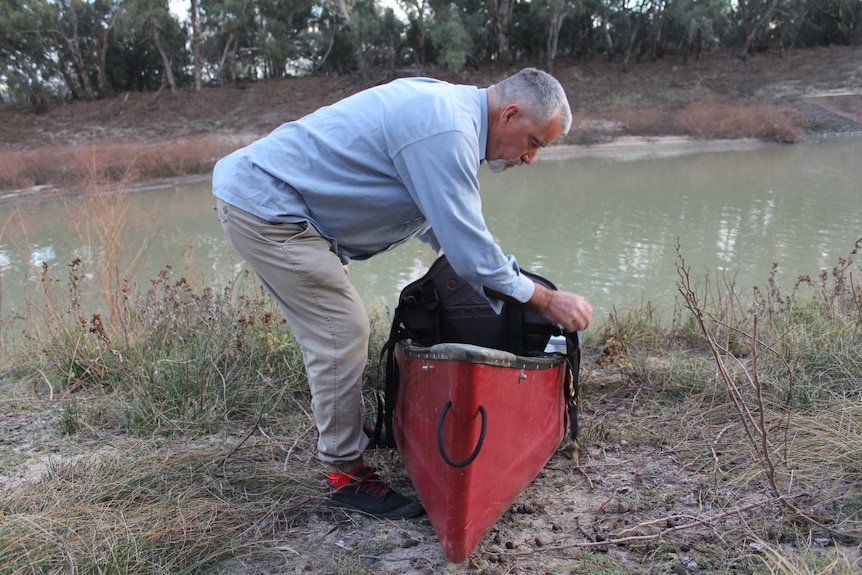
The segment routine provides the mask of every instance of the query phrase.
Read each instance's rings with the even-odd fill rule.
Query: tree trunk
[[[71,38],[59,30],[55,30],[55,34],[63,39],[72,57],[72,61],[77,71],[81,84],[88,99],[93,100],[95,96],[89,74],[80,49],[78,34],[78,26],[77,17],[74,10],[68,10],[72,25]]]
[[[558,48],[559,37],[562,25],[567,15],[567,10],[561,9],[555,9],[551,14],[549,20],[549,32],[547,44],[547,67],[549,71],[553,71],[555,59]]]
[[[157,25],[153,25],[151,29],[153,39],[162,60],[165,71],[165,79],[172,93],[176,93],[176,85],[172,70],[172,60],[165,49],[160,40],[160,32]]]
[[[234,50],[236,43],[236,37],[232,32],[227,39],[219,64],[218,75],[221,84],[223,85],[233,80],[233,77],[226,77],[226,64],[228,57]]]
[[[63,78],[73,100],[80,100],[80,95],[78,90],[78,86],[69,70],[65,57],[58,60],[58,68],[60,73]]]
[[[513,0],[494,0],[495,4],[494,15],[495,31],[497,43],[498,57],[501,61],[508,63],[511,59],[511,55],[509,52],[508,31],[508,27],[511,17],[513,6]]]
[[[194,88],[195,92],[200,92],[201,88],[202,74],[202,61],[200,51],[200,32],[198,28],[198,4],[197,0],[191,0],[191,10],[190,14],[192,31],[192,42],[194,65]]]
[[[113,35],[113,29],[120,13],[118,9],[111,17],[109,24],[102,32],[100,39],[97,68],[96,70],[97,82],[97,88],[101,96],[106,96],[106,58],[108,49],[111,44]]]
[[[612,60],[614,50],[613,39],[611,35],[608,22],[609,18],[607,7],[603,5],[601,15],[602,16],[601,21],[602,30],[607,50],[606,57],[608,61]]]
[[[638,18],[638,21],[630,31],[630,33],[624,55],[623,68],[624,72],[627,72],[629,63],[639,43],[637,39],[642,23]],[[627,15],[627,21],[629,18]]]

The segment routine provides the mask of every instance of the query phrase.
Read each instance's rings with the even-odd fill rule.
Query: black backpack
[[[397,399],[399,376],[393,350],[398,342],[408,340],[426,348],[439,343],[463,343],[501,350],[528,357],[543,354],[552,336],[564,335],[566,341],[567,383],[565,390],[571,436],[576,441],[578,432],[577,410],[580,351],[578,333],[566,334],[540,314],[517,304],[504,302],[502,312],[497,314],[486,299],[456,273],[443,254],[432,265],[423,277],[409,284],[402,290],[392,323],[389,338],[381,352],[381,361],[385,361],[386,370],[383,395],[378,394],[378,414],[372,444],[376,447],[395,447],[392,425],[392,417]],[[557,290],[556,286],[545,278],[522,269],[522,274],[550,289]]]

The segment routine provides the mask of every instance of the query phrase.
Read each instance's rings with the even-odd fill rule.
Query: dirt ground
[[[582,363],[586,382],[582,412],[585,432],[590,437],[576,467],[572,461],[572,447],[567,440],[530,486],[483,539],[467,562],[455,566],[446,561],[428,517],[405,521],[374,521],[361,516],[311,507],[302,520],[285,531],[283,543],[266,559],[238,560],[213,572],[222,575],[313,573],[485,574],[524,573],[548,574],[749,573],[762,549],[751,533],[773,534],[782,527],[772,523],[777,503],[755,485],[739,492],[722,486],[709,454],[691,451],[713,441],[720,430],[702,429],[703,442],[683,447],[668,444],[639,425],[638,417],[657,417],[638,408],[649,387],[625,381],[614,368],[602,368],[588,352]],[[766,53],[743,61],[725,54],[705,54],[701,60],[687,63],[669,61],[635,64],[628,73],[599,59],[559,62],[556,72],[579,111],[598,120],[609,110],[655,106],[677,106],[701,100],[772,103],[798,111],[798,125],[809,135],[859,132],[862,113],[862,49],[834,47],[792,53],[785,57]],[[19,150],[46,145],[88,143],[91,139],[165,141],[204,135],[252,137],[374,83],[347,77],[310,77],[206,89],[199,93],[122,94],[108,100],[53,105],[47,114],[35,115],[25,107],[7,107],[0,111],[0,145]],[[26,449],[28,434],[44,432],[51,417],[4,413],[1,444]],[[409,478],[392,453],[379,452],[370,457],[401,492],[413,493]],[[508,71],[492,69],[449,76],[430,73],[451,81],[485,85],[507,75]],[[613,139],[627,135],[624,126],[606,137]],[[668,413],[668,431],[674,428],[673,413]],[[21,470],[4,470],[5,480]],[[52,451],[65,449],[57,439]],[[858,562],[858,548],[849,551]],[[579,143],[570,137],[563,144]]]

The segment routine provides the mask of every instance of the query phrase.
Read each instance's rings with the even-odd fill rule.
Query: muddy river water
[[[789,146],[768,145],[696,146],[686,143],[564,152],[550,149],[542,161],[495,176],[483,168],[480,178],[488,227],[506,252],[515,255],[521,266],[546,276],[562,288],[579,292],[592,301],[599,321],[615,308],[649,300],[665,311],[674,307],[679,247],[693,278],[723,278],[744,292],[766,284],[773,264],[777,264],[777,280],[789,288],[799,274],[815,275],[848,256],[855,241],[862,236],[862,137],[845,137]],[[138,263],[123,268],[135,284],[145,287],[168,264],[176,275],[185,275],[195,287],[224,285],[235,277],[243,265],[226,242],[214,214],[208,180],[129,194],[123,238],[127,263],[140,251]],[[67,200],[0,208],[0,310],[3,316],[22,312],[38,293],[43,261],[59,278],[66,278],[69,262],[80,256],[89,275],[96,274],[105,256],[97,241],[96,224],[86,200]],[[420,242],[411,242],[398,249],[363,262],[351,263],[351,276],[370,309],[393,307],[402,286],[422,275],[436,255]]]

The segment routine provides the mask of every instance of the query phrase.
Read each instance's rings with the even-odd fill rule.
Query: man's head
[[[489,128],[486,160],[493,171],[501,171],[506,168],[524,163],[531,164],[539,149],[547,146],[570,129],[572,120],[571,110],[565,93],[559,82],[548,73],[532,68],[526,68],[488,88]]]

